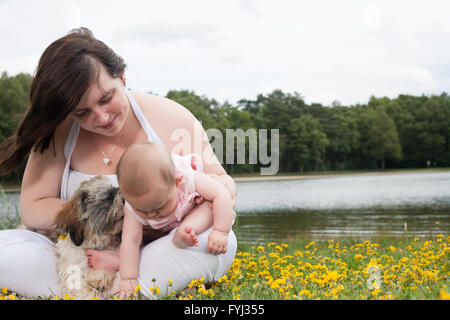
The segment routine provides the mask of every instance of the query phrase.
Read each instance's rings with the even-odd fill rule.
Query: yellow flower
[[[306,244],[305,249],[307,249],[316,243],[313,241],[312,241],[307,245]]]
[[[440,299],[443,300],[450,300],[450,293],[447,293],[445,289],[442,288],[440,291]]]
[[[375,289],[370,293],[372,293],[372,297],[373,295],[374,297],[378,295],[381,291],[380,289]]]
[[[280,278],[282,279],[277,279],[272,283],[271,288],[274,289],[278,289],[281,285],[285,285],[286,283],[286,279],[284,278]]]
[[[361,254],[355,254],[354,257],[354,259],[358,261],[363,259],[365,257]]]
[[[5,287],[3,288],[2,289],[2,295],[6,295],[7,293],[8,292],[6,287]]]
[[[156,287],[151,287],[149,288],[152,294],[155,295],[160,294],[160,289],[157,285]]]
[[[135,296],[136,295],[140,292],[141,288],[139,284],[135,287],[134,292]]]
[[[262,246],[259,246],[255,249],[259,252],[264,252],[265,250],[266,249]]]
[[[168,280],[168,286],[171,287],[172,287],[173,283],[173,281],[172,280]]]
[[[68,238],[69,237],[66,233],[66,235],[60,235],[58,239],[59,240],[64,240]]]

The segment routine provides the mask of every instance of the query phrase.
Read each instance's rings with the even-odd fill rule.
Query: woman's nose
[[[98,107],[96,107],[95,112],[94,111],[96,118],[97,122],[101,125],[105,125],[107,124],[109,120],[109,116],[105,109]]]

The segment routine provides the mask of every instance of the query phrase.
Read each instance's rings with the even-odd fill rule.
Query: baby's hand
[[[228,237],[228,233],[216,230],[213,230],[209,236],[208,239],[208,251],[211,253],[216,255],[225,253],[227,251]]]
[[[136,279],[121,279],[120,284],[120,293],[119,298],[121,299],[125,299],[129,297],[130,295],[134,294],[135,289],[138,285],[138,283]]]

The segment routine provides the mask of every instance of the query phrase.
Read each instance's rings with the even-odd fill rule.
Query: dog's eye
[[[114,200],[114,198],[115,198],[117,194],[119,189],[117,188],[113,188],[115,189],[110,189],[107,197],[107,200],[110,201]]]

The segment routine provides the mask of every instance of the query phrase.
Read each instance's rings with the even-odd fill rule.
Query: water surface
[[[378,175],[371,174],[344,176],[324,176],[317,179],[307,179],[276,181],[237,182],[238,193],[236,210],[237,217],[234,229],[240,242],[276,241],[301,236],[313,238],[346,237],[355,237],[364,238],[381,235],[394,236],[413,236],[424,237],[440,233],[448,234],[450,227],[450,171],[444,172],[382,174]],[[0,203],[0,218],[7,216],[14,220],[16,216],[16,210],[19,206],[19,193],[8,193]]]

